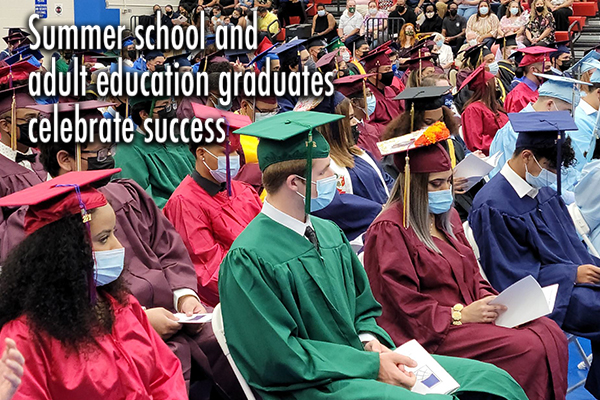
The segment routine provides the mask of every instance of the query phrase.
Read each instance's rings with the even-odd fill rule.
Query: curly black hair
[[[554,143],[550,145],[541,147],[523,147],[517,148],[513,154],[514,157],[520,154],[525,150],[530,150],[538,161],[543,158],[547,159],[549,163],[549,167],[553,169],[557,169],[557,147]],[[562,156],[562,167],[566,168],[574,165],[577,163],[574,150],[572,146],[572,142],[570,137],[567,137],[562,144],[561,148]]]
[[[68,216],[45,226],[32,233],[9,254],[0,274],[0,329],[7,323],[23,315],[27,316],[27,321],[35,335],[45,333],[58,340],[69,349],[77,351],[95,345],[95,336],[111,332],[114,320],[114,314],[106,295],[110,295],[122,304],[127,304],[128,292],[121,277],[109,285],[97,288],[98,297],[94,305],[90,301],[88,277],[93,272],[94,264],[91,245],[80,214]]]

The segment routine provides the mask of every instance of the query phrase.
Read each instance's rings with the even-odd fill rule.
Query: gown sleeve
[[[451,308],[442,306],[431,296],[421,293],[419,279],[414,262],[406,242],[407,238],[403,235],[399,226],[389,221],[379,221],[371,226],[368,232],[365,247],[365,267],[376,299],[382,304],[384,312],[383,319],[391,323],[384,326],[398,344],[402,344],[399,338],[407,340],[415,338],[430,352],[434,352],[445,337],[451,325]]]
[[[152,188],[150,184],[150,173],[142,156],[140,155],[135,147],[135,142],[123,145],[115,157],[116,163],[116,167],[121,168],[121,171],[118,175],[119,177],[133,180],[147,192],[151,197],[156,199],[152,192]],[[165,203],[161,204],[156,203],[158,207],[163,207]]]
[[[483,124],[482,111],[477,103],[473,103],[466,107],[461,116],[461,119],[463,128],[464,140],[467,146],[470,151],[483,150],[486,148],[483,142]]]
[[[558,283],[559,287],[554,310],[550,317],[561,326],[565,317],[572,291],[575,285],[578,265],[560,257],[548,246],[553,235],[548,233],[544,223],[537,224],[537,230],[529,229],[525,219],[532,216],[516,217],[504,214],[484,204],[470,213],[469,222],[481,253],[480,261],[489,280],[496,290],[501,291],[515,282],[529,275],[533,276],[542,287],[553,284]],[[557,227],[555,234],[562,232],[562,227]]]
[[[187,398],[187,391],[180,362],[164,341],[160,337],[157,332],[153,329],[147,317],[145,312],[134,297],[130,295],[130,306],[133,313],[142,325],[151,341],[151,346],[148,350],[154,353],[156,362],[151,379],[148,390],[154,400],[178,400]]]
[[[363,351],[348,345],[310,339],[301,338],[294,318],[279,298],[276,272],[269,271],[270,265],[250,252],[240,249],[231,249],[221,267],[220,283],[221,289],[228,294],[221,301],[224,323],[224,329],[227,335],[228,344],[236,364],[247,379],[260,389],[266,391],[291,391],[323,385],[335,380],[356,378],[369,379],[376,379],[379,371],[379,357],[377,353]]]
[[[219,266],[228,250],[220,243],[216,241],[212,233],[211,222],[206,214],[200,211],[194,202],[185,200],[181,197],[171,197],[169,204],[164,211],[167,218],[171,221],[182,238],[193,263],[199,283],[198,292],[201,298],[209,304],[218,304],[218,276]]]
[[[13,320],[5,325],[0,332],[0,341],[3,353],[5,338],[10,338],[15,341],[18,349],[22,354],[25,360],[24,371],[21,384],[11,400],[52,400],[48,384],[47,378],[50,372],[46,367],[46,358],[30,333],[30,329],[25,322],[18,320]]]

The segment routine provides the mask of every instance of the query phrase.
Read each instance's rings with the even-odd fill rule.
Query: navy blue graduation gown
[[[543,286],[559,283],[559,288],[554,310],[550,315],[565,331],[593,340],[594,359],[600,359],[600,345],[600,285],[576,284],[577,268],[584,264],[600,265],[600,260],[589,254],[577,234],[565,204],[553,189],[543,187],[535,198],[525,196],[520,199],[510,184],[502,174],[497,174],[476,195],[469,217],[469,222],[482,255],[480,261],[490,283],[500,291],[527,275],[532,275]],[[594,363],[588,375],[587,388],[599,399],[600,365]]]

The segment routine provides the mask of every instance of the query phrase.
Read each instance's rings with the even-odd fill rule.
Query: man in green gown
[[[153,120],[150,126],[154,129],[156,120],[161,124],[165,120],[169,121],[175,118],[175,102],[170,98],[155,98],[140,96],[130,99],[131,115],[134,123],[138,125],[132,142],[119,144],[115,159],[116,166],[122,169],[120,177],[132,179],[149,193],[159,208],[163,208],[173,192],[187,175],[193,170],[195,163],[194,155],[190,151],[187,144],[181,143],[174,143],[168,138],[163,144],[154,140],[146,144],[145,140],[148,135],[144,128],[144,123],[148,118]]]
[[[374,299],[364,270],[341,230],[331,222],[308,215],[307,210],[323,208],[332,198],[330,181],[336,179],[330,168],[329,147],[325,139],[311,128],[335,120],[341,116],[309,112],[289,112],[247,126],[235,132],[261,137],[258,152],[259,165],[263,173],[263,183],[269,195],[261,212],[236,239],[220,267],[219,286],[225,334],[233,359],[248,382],[265,399],[333,399],[356,400],[381,399],[416,399],[422,396],[408,391],[415,381],[414,375],[404,372],[404,366],[414,366],[413,361],[389,350],[394,348],[394,344],[386,332],[374,322],[381,313],[380,305]],[[453,395],[427,395],[432,399],[476,399],[526,399],[524,392],[507,373],[489,364],[458,358],[435,356],[436,360],[462,385]],[[312,172],[311,183],[307,191],[305,175],[307,170]],[[307,148],[313,150],[307,159]]]

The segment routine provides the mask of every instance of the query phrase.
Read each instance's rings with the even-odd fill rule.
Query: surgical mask
[[[479,10],[481,15],[487,15],[489,11],[489,8],[487,7],[481,7]]]
[[[113,169],[115,166],[115,158],[111,155],[107,155],[103,161],[98,161],[98,157],[91,157],[87,158],[88,167],[88,171],[93,170],[102,170]],[[110,181],[110,176],[109,179]]]
[[[366,98],[367,112],[368,116],[370,117],[375,111],[377,103],[377,101],[374,95],[371,95]]]
[[[355,7],[349,7],[348,11],[351,13],[354,13],[355,11]]]
[[[310,182],[316,185],[317,194],[317,198],[311,198],[311,212],[315,212],[323,209],[329,205],[332,201],[335,195],[337,188],[337,176],[333,174],[333,176],[326,178],[321,179],[315,182]],[[297,192],[303,199],[305,199],[305,195],[301,193]],[[300,179],[305,180],[305,178],[298,176]]]
[[[435,42],[435,45],[439,48],[437,49],[441,49],[442,45],[443,47],[444,42],[443,40],[439,40]]]
[[[212,98],[215,108],[224,111],[229,111],[231,108],[233,103],[231,100],[228,104],[222,105],[218,97],[215,95],[211,93]]]
[[[312,57],[310,57],[304,64],[304,66],[310,74],[311,73],[315,73],[316,71],[316,65]]]
[[[360,131],[359,130],[358,125],[353,125],[355,126],[351,126],[351,130],[353,139],[355,143],[357,143],[360,135]]]
[[[369,11],[370,14],[373,15],[377,14],[378,11],[377,8],[370,8]]]
[[[475,39],[471,39],[473,40],[469,40],[469,46],[473,46],[477,45],[477,40]]]
[[[515,7],[514,7],[510,9],[511,14],[513,15],[517,15],[519,12],[519,8]]]
[[[449,108],[451,108],[454,102],[453,101],[453,95],[450,93],[448,93],[448,94],[444,96],[444,105]]]
[[[214,17],[218,18],[221,17],[221,12],[217,12],[219,13],[214,14]]]
[[[426,16],[428,19],[432,19],[434,17],[435,13],[433,12],[428,12],[427,14],[426,12]]]
[[[177,117],[176,112],[176,107],[170,107],[170,109],[164,109],[157,112],[159,119],[163,120],[167,120],[169,121],[174,119]]]
[[[457,9],[453,9],[449,11],[450,16],[454,17],[455,16],[457,15],[457,11],[459,11]]]
[[[342,60],[345,62],[349,62],[351,58],[350,54],[347,52],[343,52],[342,55]]]
[[[94,272],[95,283],[97,287],[103,286],[114,282],[122,273],[124,266],[125,248],[118,248],[120,249],[101,251],[93,251],[94,261],[95,259]]]
[[[211,170],[204,160],[203,162],[209,171],[211,175],[217,182],[222,183],[226,182],[227,178],[227,169],[226,165],[227,161],[227,156],[216,156],[209,151],[210,150],[205,149],[205,151],[213,157],[217,159],[218,163],[218,168],[215,170]],[[230,174],[231,178],[235,177],[238,173],[240,168],[240,160],[239,155],[229,155],[230,163]]]
[[[454,201],[452,192],[451,188],[446,190],[444,190],[429,192],[428,193],[429,212],[436,215],[442,214],[450,210]]]
[[[383,85],[388,86],[392,84],[394,76],[394,72],[392,71],[390,71],[388,72],[380,74],[382,75],[380,81]]]
[[[498,62],[494,61],[494,62],[488,64],[489,72],[495,76],[498,72],[499,70],[499,66]]]
[[[261,120],[269,118],[278,114],[275,112],[256,112],[254,115],[254,122],[257,122]]]
[[[317,12],[320,17],[326,16],[325,15],[325,10],[320,10]]]
[[[534,176],[528,172],[527,166],[525,163],[526,173],[526,182],[530,184],[534,188],[540,189],[544,187],[548,187],[557,184],[557,174],[553,173],[546,169],[542,168],[536,158],[534,156],[534,160],[541,170],[540,174],[538,176]]]

